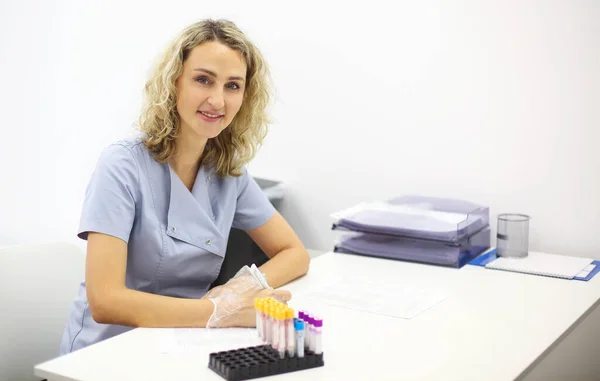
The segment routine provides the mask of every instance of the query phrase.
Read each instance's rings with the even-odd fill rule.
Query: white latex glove
[[[203,298],[214,298],[226,293],[232,292],[237,293],[243,292],[245,287],[258,287],[266,289],[272,289],[268,284],[262,272],[253,263],[251,267],[245,266],[240,269],[233,278],[232,278],[225,284],[214,288],[208,291]],[[252,276],[255,280],[255,282],[251,280]]]
[[[213,303],[215,307],[213,313],[209,319],[206,326],[208,328],[223,327],[254,327],[256,324],[256,316],[254,302],[255,298],[262,298],[271,296],[283,302],[287,302],[291,298],[291,294],[287,291],[281,290],[274,290],[269,286],[261,272],[254,265],[251,267],[245,266],[229,281],[224,285],[216,287],[207,293],[204,297],[210,299]]]

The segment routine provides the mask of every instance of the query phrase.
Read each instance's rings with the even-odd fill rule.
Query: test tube
[[[272,343],[271,347],[276,351],[278,350],[280,338],[279,335],[279,325],[277,321],[277,315],[278,311],[277,310],[273,310],[272,317],[273,318],[271,326],[272,338]]]
[[[267,299],[265,298],[262,303],[262,310],[261,308],[262,313],[261,315],[262,321],[261,325],[262,331],[262,340],[267,343],[267,330],[266,332],[267,324],[268,308],[269,304]]]
[[[266,322],[265,327],[266,335],[265,335],[267,344],[271,344],[273,339],[272,334],[272,318],[273,309],[274,307],[272,303],[267,303],[265,310],[266,314],[265,321]]]
[[[314,320],[313,335],[314,353],[317,354],[321,354],[322,352],[322,328],[323,322],[321,318],[315,317]]]
[[[279,341],[277,347],[278,352],[281,359],[285,358],[286,344],[286,324],[285,320],[286,316],[286,309],[280,308],[277,312],[277,328],[279,332]]]
[[[263,318],[262,329],[263,331],[262,338],[264,342],[268,342],[268,331],[267,333],[268,325],[268,311],[269,305],[266,299],[263,303],[262,308],[262,320]]]
[[[267,301],[264,297],[259,304],[260,314],[261,324],[261,328],[260,337],[265,343],[267,339],[266,331],[267,325],[267,318],[268,316],[267,311],[268,303],[267,305]]]
[[[299,358],[303,358],[304,356],[304,348],[305,350],[304,344],[305,334],[304,336],[305,331],[304,328],[305,322],[302,320],[298,318],[299,319],[294,319],[294,323],[296,336],[296,344],[297,354]]]
[[[278,308],[277,303],[274,301],[272,304],[270,318],[270,327],[269,329],[271,333],[272,340],[272,344],[278,344],[278,340],[277,343],[273,343],[274,340],[275,332],[277,325],[277,321],[276,316]],[[273,347],[276,349],[276,346]]]
[[[291,358],[295,356],[295,349],[296,345],[295,340],[296,333],[295,335],[294,318],[294,311],[291,307],[286,310],[286,321],[285,319],[287,337],[286,338],[286,345],[288,354]]]
[[[303,322],[304,332],[304,339],[303,344],[304,342],[304,348],[307,349],[308,342],[308,338],[306,330],[307,330],[307,320],[308,322],[307,313],[304,311],[303,311],[300,318]]]
[[[309,349],[313,352],[315,352],[316,341],[316,337],[315,326],[317,317],[311,316],[310,323],[309,332],[310,340],[309,345]]]
[[[304,345],[306,350],[310,350],[311,349],[312,337],[312,329],[311,331],[313,317],[309,313],[305,313],[305,345]]]
[[[260,338],[262,338],[262,326],[261,305],[261,300],[260,298],[256,298],[254,303],[255,307],[256,317],[256,330],[259,337]]]

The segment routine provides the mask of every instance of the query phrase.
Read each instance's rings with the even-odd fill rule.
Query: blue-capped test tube
[[[296,347],[297,355],[300,359],[304,357],[304,349],[305,330],[304,325],[305,327],[305,323],[302,319],[297,318],[295,319],[294,320],[294,324],[296,336]]]

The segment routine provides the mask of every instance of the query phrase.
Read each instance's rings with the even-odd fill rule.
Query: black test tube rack
[[[309,350],[304,350],[304,357],[300,358],[296,356],[290,357],[286,354],[282,360],[278,353],[269,345],[265,345],[256,346],[236,349],[225,351],[210,353],[209,357],[209,368],[228,381],[239,381],[281,374],[324,366],[323,353],[317,354]]]

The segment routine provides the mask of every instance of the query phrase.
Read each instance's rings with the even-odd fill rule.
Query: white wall
[[[0,156],[3,179],[0,194],[0,246],[32,240],[74,239],[85,187],[101,148],[131,132],[140,104],[142,87],[152,61],[167,41],[186,24],[205,17],[230,17],[261,47],[270,62],[277,90],[273,127],[262,151],[251,166],[252,174],[278,178],[286,182],[289,195],[282,211],[309,248],[332,248],[329,213],[361,201],[413,193],[466,199],[490,206],[493,219],[500,212],[516,211],[532,214],[531,248],[600,258],[600,116],[600,3],[594,0],[484,1],[372,1],[350,5],[345,2],[305,1],[296,3],[269,1],[55,1],[30,0],[0,4],[0,106],[3,143]]]

